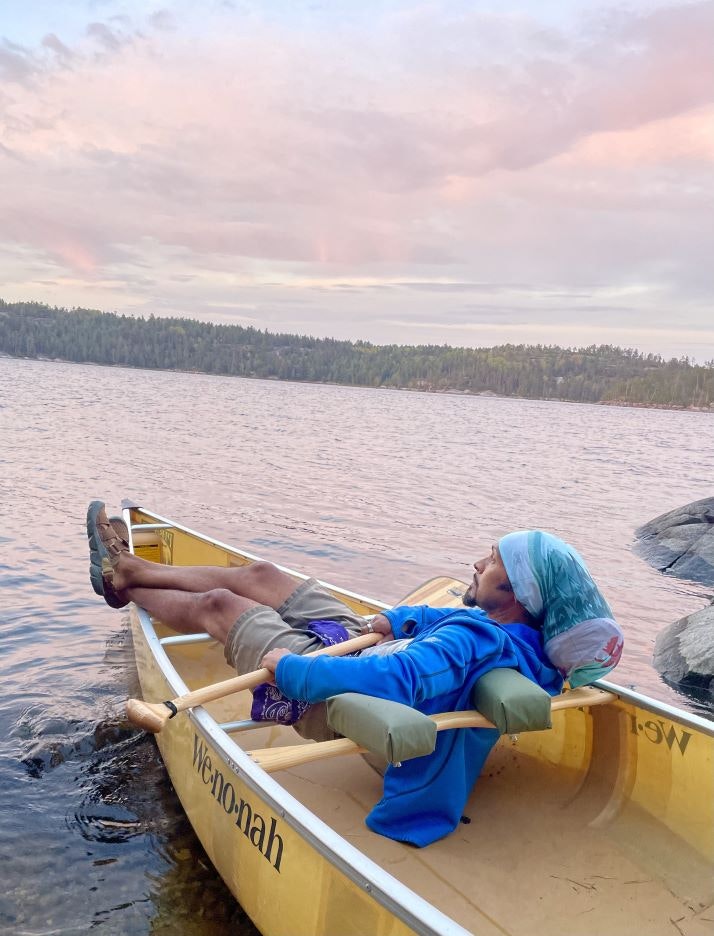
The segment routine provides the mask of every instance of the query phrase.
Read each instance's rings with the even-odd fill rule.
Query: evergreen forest
[[[487,348],[385,345],[275,333],[237,325],[212,324],[184,318],[136,317],[80,308],[64,309],[33,302],[0,302],[0,354],[18,357],[184,371],[257,378],[408,389],[435,392],[486,393],[527,398],[664,407],[714,409],[714,360],[700,366],[686,358],[666,360],[659,356],[607,345],[573,349],[542,345],[505,345]]]

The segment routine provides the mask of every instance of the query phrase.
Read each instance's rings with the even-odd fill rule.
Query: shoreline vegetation
[[[634,407],[714,412],[714,360],[698,366],[687,358],[665,360],[659,356],[608,345],[574,349],[542,345],[505,345],[488,348],[466,348],[443,345],[385,345],[275,333],[237,325],[220,325],[182,318],[136,317],[82,308],[65,309],[34,302],[6,302],[0,299],[0,353],[11,357],[122,366],[256,378],[430,392],[550,400]]]

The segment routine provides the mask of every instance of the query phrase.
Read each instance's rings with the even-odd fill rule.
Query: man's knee
[[[253,605],[253,603],[236,595],[228,589],[218,588],[196,595],[197,613],[204,629],[212,636],[224,643],[230,629],[243,612]]]
[[[268,587],[275,584],[284,582],[289,577],[271,562],[260,560],[253,563],[245,569],[257,583]]]
[[[277,607],[285,601],[294,590],[297,584],[293,578],[271,563],[260,560],[240,569],[241,575],[240,585],[237,589],[238,594],[245,592],[258,601],[272,607]]]

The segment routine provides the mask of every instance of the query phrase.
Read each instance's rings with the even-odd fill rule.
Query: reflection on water
[[[468,578],[471,563],[507,530],[540,525],[575,542],[593,569],[625,628],[628,646],[617,680],[675,704],[704,709],[663,684],[650,665],[654,636],[662,627],[705,604],[710,590],[658,574],[631,553],[634,528],[661,512],[711,494],[711,415],[305,385],[0,359],[0,739],[0,861],[0,931],[14,934],[85,933],[98,925],[107,934],[194,934],[204,936],[255,932],[212,869],[195,838],[167,778],[154,743],[123,720],[123,701],[138,693],[126,635],[126,613],[110,611],[90,592],[83,518],[88,501],[99,496],[115,508],[123,496],[133,497],[187,525],[364,594],[394,602],[434,573]]]

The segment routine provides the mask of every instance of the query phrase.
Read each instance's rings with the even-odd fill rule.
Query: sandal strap
[[[119,536],[111,523],[107,521],[98,521],[96,527],[103,544],[110,556],[114,559],[118,558],[122,552],[128,551],[129,545],[123,538]]]

